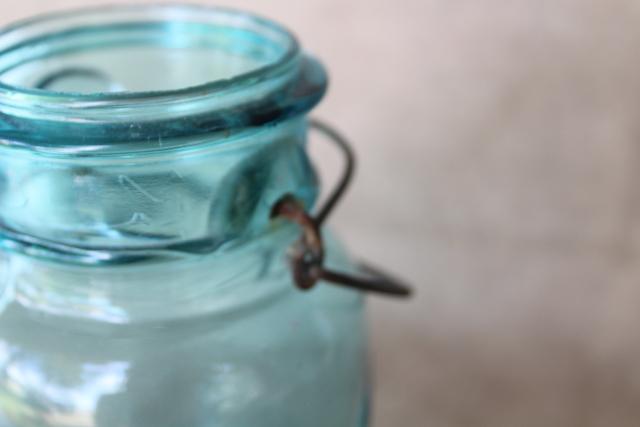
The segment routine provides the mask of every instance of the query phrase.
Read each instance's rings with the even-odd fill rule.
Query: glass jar
[[[245,13],[197,6],[158,5],[94,9],[39,18],[10,27],[0,34],[0,358],[0,427],[353,427],[366,425],[368,391],[362,298],[356,290],[321,285],[308,294],[293,287],[286,251],[301,233],[297,225],[270,219],[271,208],[284,195],[292,195],[309,211],[318,194],[317,181],[305,151],[308,111],[322,98],[327,80],[322,66],[301,52],[292,34],[272,22]],[[345,271],[355,271],[338,244],[330,239],[327,263]]]

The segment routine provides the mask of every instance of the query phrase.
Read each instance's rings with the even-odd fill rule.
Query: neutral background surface
[[[357,183],[333,221],[356,253],[394,268],[416,283],[418,296],[409,303],[378,299],[370,301],[378,388],[375,412],[378,427],[529,427],[637,426],[640,421],[640,282],[637,181],[640,175],[640,3],[634,0],[350,0],[239,0],[222,4],[256,11],[285,23],[298,34],[305,47],[324,60],[332,75],[332,89],[317,114],[334,122],[355,141],[361,160]],[[22,0],[1,3],[2,22],[44,11],[94,3],[88,0]],[[328,151],[324,163],[332,162]]]

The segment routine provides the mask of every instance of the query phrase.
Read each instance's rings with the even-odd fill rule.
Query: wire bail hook
[[[295,223],[300,227],[302,232],[301,236],[290,249],[289,256],[293,280],[296,286],[304,291],[312,288],[321,280],[337,285],[357,289],[363,291],[380,293],[398,297],[407,297],[411,295],[411,288],[402,282],[377,268],[364,264],[359,265],[365,276],[356,276],[328,269],[324,266],[325,254],[324,242],[321,231],[322,226],[344,195],[352,180],[355,167],[355,155],[350,145],[344,137],[330,125],[312,118],[309,123],[311,128],[327,136],[342,152],[345,158],[345,167],[339,182],[315,217],[306,212],[303,205],[292,194],[287,194],[274,204],[271,213],[271,218],[282,218]]]

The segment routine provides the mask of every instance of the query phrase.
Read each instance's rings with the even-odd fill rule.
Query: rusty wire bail
[[[355,168],[355,155],[349,143],[341,134],[328,124],[312,118],[309,123],[311,128],[323,134],[341,150],[345,158],[345,164],[344,171],[336,187],[330,194],[327,200],[319,210],[315,218],[306,212],[302,203],[289,193],[274,204],[271,213],[271,219],[282,218],[295,223],[301,228],[302,234],[299,240],[294,243],[289,254],[293,280],[296,286],[303,290],[308,290],[314,287],[318,281],[322,280],[335,285],[343,286],[369,292],[374,292],[399,297],[408,297],[411,293],[411,288],[402,282],[377,268],[364,264],[359,264],[365,276],[356,276],[327,269],[324,265],[325,255],[324,243],[321,229],[328,217],[342,198],[352,180]]]

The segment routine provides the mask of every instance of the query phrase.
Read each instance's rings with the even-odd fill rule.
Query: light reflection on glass
[[[107,395],[116,394],[126,389],[129,362],[114,361],[101,364],[86,363],[80,367],[80,372],[56,369],[62,376],[55,378],[50,375],[51,370],[37,358],[26,355],[18,349],[11,349],[4,343],[0,343],[0,363],[3,367],[0,379],[0,408],[6,417],[16,425],[25,426],[39,425],[56,426],[94,427],[94,414],[100,399]]]
[[[252,401],[260,396],[264,391],[259,376],[246,367],[239,367],[229,363],[222,363],[211,368],[207,384],[207,392],[204,396],[208,403],[214,406],[219,413],[231,412],[245,409]]]

